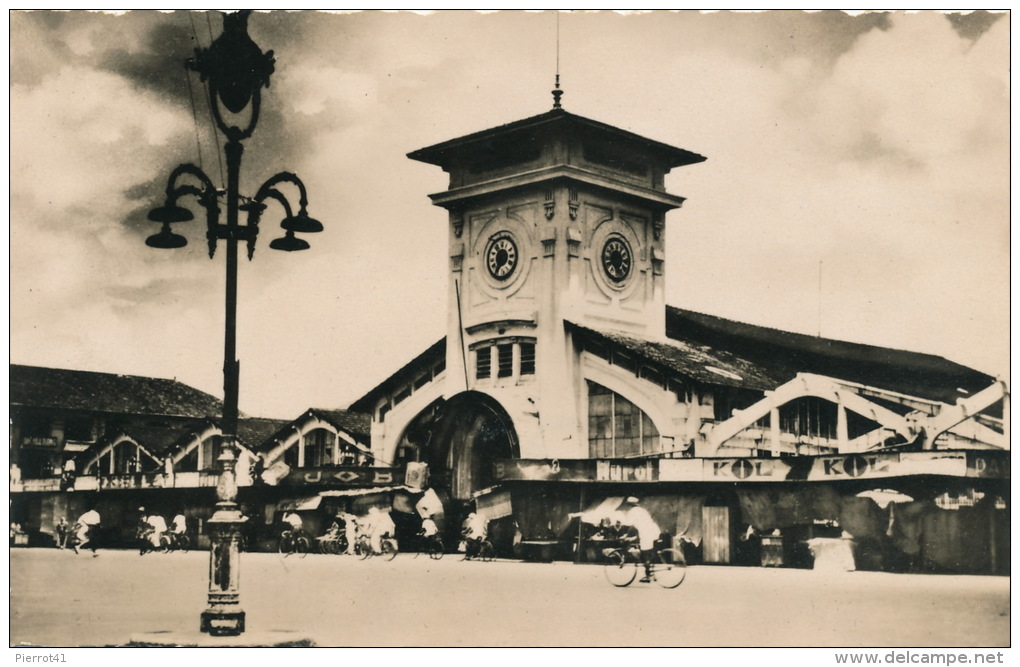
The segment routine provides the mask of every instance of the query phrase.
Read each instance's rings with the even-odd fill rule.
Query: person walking
[[[95,508],[91,508],[77,519],[77,543],[73,546],[75,554],[79,554],[79,548],[84,549],[86,545],[92,544],[89,548],[93,551],[93,557],[98,556],[94,542],[98,528],[101,523],[101,517],[99,513]]]

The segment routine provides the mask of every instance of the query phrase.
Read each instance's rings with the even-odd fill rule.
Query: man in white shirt
[[[384,538],[392,537],[395,530],[395,525],[388,512],[382,512],[378,507],[372,507],[369,511],[369,524],[371,547],[376,554],[381,553],[381,543]]]
[[[631,506],[625,516],[624,524],[631,526],[637,530],[639,547],[641,551],[641,559],[645,569],[645,576],[641,581],[646,582],[650,581],[651,571],[651,559],[655,541],[659,538],[661,531],[659,527],[646,509],[640,505],[640,499],[632,496],[625,501]]]
[[[86,544],[90,544],[95,536],[94,532],[101,522],[100,514],[93,508],[81,515],[77,520],[78,530],[76,537],[78,542],[74,545],[74,550],[77,555],[79,548],[84,548]],[[89,548],[93,551],[93,557],[98,555],[94,545]]]
[[[158,550],[161,546],[161,539],[163,535],[167,530],[167,525],[165,519],[160,515],[151,515],[147,518],[147,522],[152,529],[148,537],[153,549]]]

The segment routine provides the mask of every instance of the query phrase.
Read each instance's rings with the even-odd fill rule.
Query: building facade
[[[207,545],[205,523],[213,514],[220,471],[219,456],[222,432],[219,422],[220,400],[174,380],[18,365],[11,365],[10,485],[12,521],[22,528],[30,545],[53,545],[56,525],[61,518],[71,523],[89,508],[97,508],[103,518],[103,543],[108,546],[134,546],[138,508],[170,518],[178,512],[184,513],[197,545]],[[239,501],[249,517],[247,536],[250,548],[275,549],[276,520],[281,509],[309,506],[309,495],[316,497],[320,488],[365,495],[364,490],[394,484],[394,471],[371,466],[368,417],[341,410],[310,409],[292,421],[241,416],[238,423],[239,458],[238,467]],[[309,519],[314,530],[322,520],[317,514]]]
[[[240,503],[249,520],[249,544],[271,549],[280,512],[302,511],[313,534],[340,511],[363,515],[373,506],[392,511],[401,539],[414,535],[424,515],[438,519],[449,547],[458,543],[461,520],[471,510],[488,517],[491,538],[502,555],[589,561],[599,557],[594,531],[630,495],[640,496],[658,524],[694,562],[810,566],[828,553],[851,554],[838,562],[866,569],[1004,573],[1009,568],[1009,393],[1003,382],[940,357],[784,332],[672,307],[666,303],[664,282],[671,258],[665,246],[666,215],[685,200],[665,190],[665,177],[672,169],[696,167],[705,157],[555,108],[547,113],[412,152],[408,156],[449,172],[449,188],[430,197],[447,212],[449,310],[446,335],[345,410],[310,409],[292,421],[241,418]],[[201,539],[215,499],[219,401],[172,381],[12,366],[12,516],[43,540],[60,514],[72,518],[95,502],[129,544],[136,506],[185,509]]]
[[[1003,536],[1008,517],[1008,391],[996,379],[938,357],[781,332],[674,308],[665,304],[665,215],[684,200],[665,191],[664,176],[673,169],[699,164],[706,158],[555,108],[548,113],[411,152],[408,157],[440,167],[450,175],[450,187],[430,198],[447,212],[449,309],[447,335],[351,406],[372,415],[372,447],[376,459],[424,464],[449,517],[480,510],[491,519],[493,539],[505,554],[534,544],[553,556],[585,561],[591,524],[626,495],[644,496],[660,526],[679,540],[692,557],[709,562],[759,562],[775,542],[781,545],[781,562],[810,562],[811,540],[851,540],[864,567],[997,571],[1008,568]],[[979,533],[961,537],[972,512],[981,512]],[[892,511],[868,495],[898,491]],[[456,520],[447,528],[455,539]]]

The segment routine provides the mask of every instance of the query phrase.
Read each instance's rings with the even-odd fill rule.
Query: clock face
[[[614,282],[622,282],[629,276],[632,264],[632,256],[630,248],[626,241],[622,238],[614,236],[607,240],[602,251],[602,265],[607,276]]]
[[[486,265],[491,275],[498,280],[504,280],[511,276],[518,264],[518,249],[512,238],[506,235],[501,235],[493,238],[489,243],[486,253]]]

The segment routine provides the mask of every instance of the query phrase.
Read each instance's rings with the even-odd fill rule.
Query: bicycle
[[[641,561],[641,553],[639,547],[632,545],[604,548],[603,553],[606,559],[603,570],[608,582],[617,587],[626,587],[636,579],[639,572],[643,571],[644,565]],[[654,552],[649,569],[650,579],[663,588],[670,589],[678,587],[684,580],[686,573],[686,563],[682,552],[673,548],[663,548]]]
[[[387,537],[380,540],[380,551],[376,552],[371,545],[371,537],[366,534],[359,535],[355,544],[355,554],[364,560],[376,555],[381,556],[384,560],[389,561],[393,560],[398,552],[398,545],[395,539]]]
[[[190,548],[191,544],[190,537],[186,534],[182,533],[164,532],[160,538],[160,545],[162,553],[168,553],[172,551],[179,551],[185,554]]]
[[[297,532],[290,530],[284,530],[281,534],[278,549],[285,557],[296,553],[299,557],[304,558],[311,549],[311,541],[303,531]]]
[[[491,542],[483,538],[481,539],[475,538],[466,540],[465,549],[465,556],[463,560],[472,560],[476,559],[485,562],[489,562],[495,559],[495,549]]]
[[[415,555],[415,557],[421,553],[426,553],[432,560],[438,560],[442,558],[445,552],[445,547],[440,537],[437,533],[436,535],[427,536],[419,535],[420,541],[419,551]]]
[[[328,534],[316,538],[320,552],[324,554],[335,555],[343,554],[347,549],[347,541],[345,536],[341,534],[337,535],[332,535]]]

